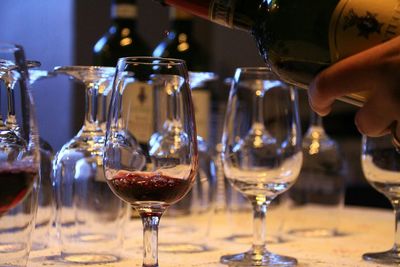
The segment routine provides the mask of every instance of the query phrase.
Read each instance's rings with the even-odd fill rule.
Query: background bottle
[[[383,42],[399,34],[398,4],[397,0],[388,0],[383,2],[365,1],[332,0],[320,1],[307,0],[291,1],[279,0],[273,1],[251,0],[233,0],[229,1],[215,0],[196,1],[192,0],[157,0],[164,3],[181,8],[196,15],[228,27],[242,29],[254,35],[261,54],[265,60],[281,78],[290,83],[306,89],[314,76],[320,71],[336,61]],[[353,104],[361,104],[365,99],[365,95],[361,94],[347,96],[353,100]]]
[[[136,2],[136,0],[112,0],[111,11],[112,24],[108,30],[95,44],[93,50],[93,62],[95,65],[108,66],[116,66],[118,58],[129,56],[142,56],[149,55],[149,49],[146,43],[137,31],[137,21],[136,21],[138,13]]]
[[[112,24],[106,33],[98,40],[93,49],[93,59],[94,65],[107,66],[116,66],[119,58],[131,56],[149,56],[150,50],[148,46],[139,34],[137,30],[137,18],[138,12],[136,0],[112,0],[111,11]],[[147,141],[153,133],[154,129],[154,99],[153,90],[148,85],[143,83],[140,90],[125,90],[124,94],[133,94],[130,98],[135,100],[132,106],[140,106],[140,112],[131,113],[137,115],[131,119],[136,121],[142,125],[148,126],[133,129],[129,129],[131,133],[141,144],[143,148],[147,150]],[[144,120],[148,123],[143,123]]]

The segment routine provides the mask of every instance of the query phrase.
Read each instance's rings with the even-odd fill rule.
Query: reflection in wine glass
[[[296,259],[271,253],[266,248],[266,215],[267,209],[274,198],[288,189],[295,181],[300,171],[302,159],[300,122],[298,115],[297,98],[296,91],[281,81],[267,68],[241,68],[236,70],[234,82],[231,88],[222,141],[223,147],[222,155],[224,172],[226,176],[235,189],[240,191],[253,205],[253,244],[251,249],[244,253],[222,256],[220,262],[235,266],[291,266],[297,263]]]
[[[143,266],[152,267],[158,266],[158,225],[162,215],[168,207],[183,198],[192,187],[198,167],[198,156],[195,124],[191,97],[186,66],[183,60],[143,57],[129,57],[119,59],[114,85],[107,127],[107,135],[105,148],[104,163],[107,180],[110,187],[116,195],[133,206],[141,216],[143,225],[143,247],[144,253]],[[137,135],[147,122],[142,120],[134,120],[141,113],[141,103],[129,96],[136,95],[140,96],[139,92],[145,88],[162,97],[167,92],[170,109],[163,110],[170,122],[167,131],[163,131],[153,140],[151,146],[148,139],[147,146],[141,147],[137,140]],[[158,109],[163,106],[153,105]],[[159,99],[156,95],[155,99]]]
[[[214,208],[214,202],[216,182],[213,170],[213,162],[211,156],[211,150],[207,141],[197,132],[199,167],[193,187],[183,199],[169,208],[163,216],[162,232],[163,234],[160,239],[160,251],[176,253],[177,251],[187,253],[204,251],[209,249],[208,240]],[[173,120],[168,114],[172,114],[174,96],[172,91],[167,91],[163,92],[158,92],[156,101],[158,108],[156,118],[157,131],[150,137],[149,148],[153,147],[160,136],[164,135],[174,127],[171,127]],[[199,109],[207,109],[207,106],[196,106],[196,104],[200,105],[204,102],[202,98],[210,96],[201,91],[197,96],[200,101],[196,103],[196,91],[206,87],[206,83],[216,80],[217,76],[213,73],[209,72],[189,72],[189,82],[191,90],[196,117],[196,125],[199,126],[198,119],[205,119],[204,115],[197,117]],[[178,234],[182,238],[176,239],[172,237]],[[182,224],[186,224],[190,220],[190,224],[182,228]],[[208,120],[208,114],[206,118]]]
[[[26,266],[30,250],[30,243],[37,206],[39,159],[39,138],[31,93],[29,89],[27,68],[23,48],[17,45],[0,43],[0,77],[5,78],[11,69],[20,77],[18,85],[14,87],[13,112],[15,116],[15,128],[9,128],[2,119],[0,123],[0,255],[0,266]],[[7,117],[10,113],[7,94],[7,90],[2,88],[0,92],[0,111],[2,118]],[[20,129],[17,133],[15,129]]]
[[[400,153],[393,145],[390,135],[379,137],[369,137],[363,136],[362,143],[362,156],[361,160],[363,172],[368,182],[377,190],[388,198],[393,207],[395,215],[395,241],[393,246],[390,250],[383,252],[369,253],[363,254],[363,259],[367,261],[371,261],[382,264],[400,264],[400,250],[399,252],[400,242],[399,234],[400,212]]]
[[[57,74],[64,74],[84,84],[86,95],[86,103],[84,124],[76,136],[62,147],[55,157],[53,165],[53,184],[55,188],[57,209],[56,216],[57,231],[61,247],[61,256],[66,261],[78,263],[96,263],[113,262],[119,260],[123,239],[124,227],[127,211],[126,205],[113,194],[107,185],[103,170],[102,160],[105,135],[102,125],[105,119],[104,104],[104,93],[107,93],[115,72],[115,68],[107,67],[81,66],[70,66],[68,67],[58,67],[53,71]]]

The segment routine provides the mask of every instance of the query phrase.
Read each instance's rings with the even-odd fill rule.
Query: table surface
[[[283,242],[272,242],[267,245],[269,251],[297,258],[300,266],[347,266],[351,267],[374,266],[382,266],[378,264],[362,261],[361,255],[366,252],[384,251],[392,247],[394,230],[394,217],[392,211],[366,208],[347,207],[339,211],[332,212],[316,207],[309,207],[296,210],[271,210],[267,216],[269,237],[279,235]],[[159,265],[163,267],[172,266],[226,266],[219,263],[219,259],[221,255],[243,252],[250,248],[252,227],[250,212],[218,212],[212,216],[210,220],[198,217],[189,217],[178,219],[162,218],[160,225]],[[139,220],[131,220],[126,229],[126,239],[120,261],[112,263],[90,266],[111,266],[122,267],[141,266],[142,254],[141,224]],[[287,234],[287,229],[295,227],[306,227],[309,222],[319,222],[325,225],[337,221],[340,234],[334,237],[300,237]],[[32,251],[27,266],[81,266],[77,264],[72,265],[62,261],[57,257],[58,251],[55,241],[53,240],[50,247],[44,250]],[[205,251],[196,251],[186,252],[187,249],[195,247],[181,244],[195,242],[207,242],[209,250]],[[203,226],[209,225],[208,239],[205,238],[205,232],[199,231],[192,235],[188,229],[196,227],[197,223]],[[178,242],[174,245],[184,251],[169,250],[165,243]]]

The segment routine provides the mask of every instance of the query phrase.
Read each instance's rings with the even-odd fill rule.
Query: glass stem
[[[152,213],[149,215],[145,213],[141,213],[142,222],[143,226],[143,244],[144,252],[143,263],[143,267],[158,267],[158,230],[159,222],[162,215],[157,213]]]
[[[84,132],[92,131],[99,131],[100,129],[100,124],[102,121],[102,117],[101,110],[99,110],[99,106],[101,106],[101,103],[97,101],[101,101],[101,97],[99,95],[98,85],[94,84],[89,84],[86,89],[85,100],[86,105],[85,108],[85,113]]]
[[[253,104],[254,102],[253,109],[252,124],[258,124],[263,125],[264,123],[264,116],[263,111],[264,113],[263,104],[263,96],[261,91],[257,91],[255,95],[254,94],[254,99]]]
[[[267,208],[270,202],[266,197],[254,197],[251,201],[253,208],[253,240],[252,249],[255,253],[260,254],[266,250],[266,218]]]
[[[395,221],[395,237],[393,249],[398,252],[399,252],[400,246],[400,199],[393,199],[395,200],[391,200],[392,205],[394,209]]]
[[[8,108],[8,113],[6,121],[6,123],[11,129],[15,129],[17,128],[17,124],[15,114],[15,99],[13,87],[11,83],[7,83],[6,88],[7,86],[7,90]]]

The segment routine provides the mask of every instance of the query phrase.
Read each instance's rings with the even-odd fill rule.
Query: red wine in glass
[[[22,167],[20,166],[15,168],[11,167],[0,168],[0,215],[5,213],[19,204],[28,194],[31,190],[37,175],[37,170],[31,167]]]
[[[134,205],[137,202],[159,202],[168,204],[172,204],[178,201],[183,197],[184,197],[191,187],[192,181],[191,179],[183,179],[181,178],[168,176],[159,172],[142,172],[138,171],[132,172],[122,171],[118,171],[108,182],[113,192],[123,200]]]

